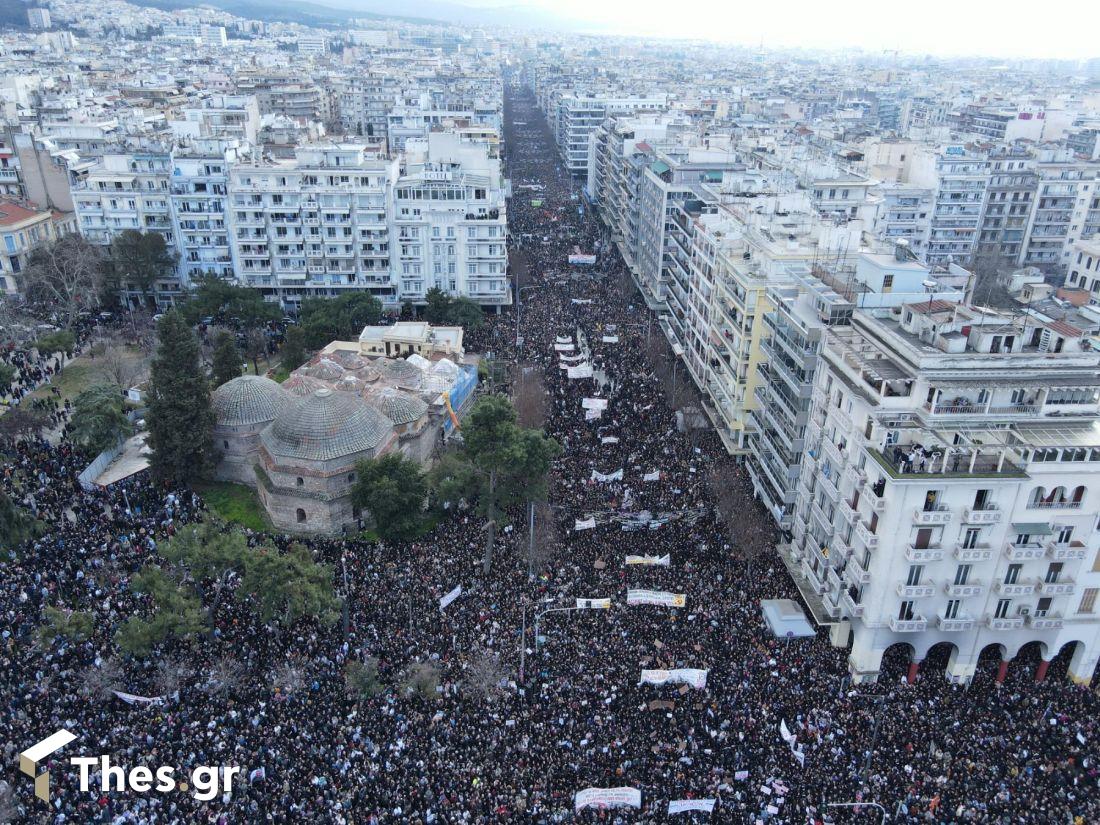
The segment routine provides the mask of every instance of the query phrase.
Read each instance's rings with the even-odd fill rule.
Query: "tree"
[[[536,574],[554,561],[561,549],[561,533],[552,508],[547,502],[532,502],[534,527],[533,540],[531,533],[531,521],[529,517],[527,527],[522,536],[523,546],[522,550],[526,556],[528,573],[532,575]]]
[[[116,632],[116,642],[122,651],[135,657],[145,657],[157,646],[171,640],[189,642],[207,630],[204,611],[198,598],[182,587],[157,566],[148,565],[133,577],[130,588],[136,593],[149,595],[153,605],[153,614],[148,620],[134,615]]]
[[[39,337],[34,344],[39,353],[47,357],[59,352],[68,353],[73,351],[75,344],[75,337],[71,331],[60,330]]]
[[[439,701],[439,692],[440,670],[437,664],[430,661],[419,661],[411,664],[405,671],[403,679],[406,694],[410,696],[415,694],[429,701]]]
[[[71,328],[80,312],[95,307],[104,282],[105,256],[100,248],[90,243],[79,234],[73,233],[61,237],[52,243],[41,245],[32,252],[21,276],[22,290],[29,305],[46,317],[56,315],[62,322],[65,329]]]
[[[251,601],[257,608],[263,622],[275,622],[288,628],[301,618],[312,618],[327,626],[333,624],[339,616],[340,601],[333,593],[332,572],[329,566],[316,563],[305,546],[295,543],[283,554],[271,548],[256,548],[245,567],[237,593],[239,599]]]
[[[50,645],[58,638],[67,639],[78,643],[85,641],[91,637],[94,627],[93,619],[91,613],[80,611],[73,611],[47,606],[45,610],[46,622],[38,631],[38,639],[45,645]]]
[[[220,331],[216,337],[213,359],[213,387],[218,387],[241,375],[242,357],[236,345],[233,335],[226,331]]]
[[[345,680],[348,693],[359,702],[378,695],[384,691],[384,687],[379,678],[378,662],[376,658],[369,656],[362,661],[353,660],[348,662],[345,669]]]
[[[203,692],[210,696],[219,697],[224,697],[237,691],[245,685],[247,675],[245,666],[236,658],[231,655],[221,655],[212,664],[205,679],[200,686]]]
[[[504,694],[504,686],[508,675],[498,652],[487,649],[474,649],[465,659],[462,664],[463,670],[462,684],[466,691],[476,698],[482,699],[488,702],[494,702]]]
[[[307,360],[307,355],[305,347],[305,333],[301,327],[295,325],[287,328],[281,354],[281,366],[287,373],[291,373]]]
[[[10,387],[16,376],[17,372],[16,367],[0,361],[0,395],[5,389]]]
[[[385,539],[400,539],[412,536],[421,522],[422,510],[427,493],[427,485],[424,474],[417,462],[406,457],[402,452],[388,453],[380,458],[361,461],[357,468],[357,479],[352,491],[352,503],[356,506],[369,511],[373,518],[379,535]]]
[[[29,404],[22,404],[18,406],[9,408],[7,412],[0,417],[0,443],[13,443],[21,439],[37,437],[43,428],[47,425],[49,414],[45,409],[34,407]]]
[[[256,328],[249,328],[245,334],[245,350],[248,357],[252,362],[254,370],[253,375],[259,375],[259,371],[258,362],[260,358],[265,356],[267,351],[267,338],[263,330]]]
[[[222,524],[212,520],[184,525],[172,538],[158,546],[159,554],[174,565],[188,572],[202,595],[204,580],[213,580],[215,589],[211,607],[211,613],[216,609],[231,574],[240,574],[254,555],[242,533],[226,530]]]
[[[280,318],[282,312],[277,304],[265,301],[261,292],[253,288],[237,285],[213,275],[206,275],[196,279],[191,292],[179,310],[187,322],[192,325],[196,324],[203,318],[211,317],[219,323],[235,319],[244,329],[255,328]]]
[[[123,391],[140,384],[147,374],[149,363],[148,356],[138,349],[128,347],[119,339],[110,339],[92,349],[94,367],[105,382],[113,384]]]
[[[425,320],[433,324],[442,324],[446,323],[451,303],[451,296],[438,287],[432,287],[425,293],[426,305],[424,311]]]
[[[199,360],[200,349],[195,335],[178,313],[173,311],[166,314],[158,323],[158,349],[152,364],[149,400],[149,444],[152,450],[151,469],[156,478],[176,482],[189,482],[206,474],[211,467],[213,454],[212,435],[214,416],[211,406],[208,383]]]
[[[98,664],[90,665],[78,674],[79,692],[85,697],[96,700],[105,700],[111,698],[114,691],[123,686],[123,671],[116,657],[104,660]]]
[[[448,450],[430,471],[429,479],[436,504],[443,509],[450,509],[464,501],[471,502],[476,500],[480,492],[479,472],[462,450]]]
[[[78,394],[74,401],[71,425],[71,440],[93,454],[98,454],[115,445],[132,434],[134,427],[125,414],[121,394],[117,387],[101,384],[92,386]]]
[[[716,518],[720,524],[732,558],[745,563],[751,577],[755,561],[775,546],[776,538],[768,520],[759,518],[750,485],[731,462],[723,461],[715,465],[708,474],[707,481],[713,498]]]
[[[334,340],[356,340],[364,327],[378,324],[382,316],[382,304],[375,296],[364,292],[347,292],[335,298],[310,298],[303,301],[300,316],[301,325],[304,331],[307,346],[316,350]]]
[[[154,231],[142,232],[135,229],[128,229],[115,236],[110,245],[110,264],[113,285],[117,288],[127,284],[137,288],[141,294],[143,303],[147,303],[150,291],[158,279],[171,276],[177,264],[177,256],[169,248],[162,233]]]
[[[468,331],[476,330],[484,326],[484,313],[480,305],[468,297],[463,296],[453,301],[449,307],[445,317],[445,323],[455,326],[461,326]]]

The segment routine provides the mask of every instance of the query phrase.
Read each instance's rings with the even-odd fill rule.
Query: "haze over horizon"
[[[933,0],[921,4],[917,13],[904,16],[891,12],[871,0],[852,0],[841,7],[800,0],[792,0],[781,7],[736,5],[714,0],[684,0],[676,4],[676,14],[670,14],[669,5],[649,0],[528,0],[518,3],[513,0],[464,0],[463,5],[480,8],[525,7],[537,12],[555,14],[564,21],[590,25],[594,33],[677,39],[695,39],[771,48],[839,49],[843,48],[931,55],[1080,60],[1100,57],[1094,34],[1100,26],[1100,4],[1074,2],[1047,16],[1030,16],[1026,26],[1018,25],[1019,16],[1013,13],[1012,4],[962,3]],[[1085,24],[1066,27],[1065,20],[1074,16]]]

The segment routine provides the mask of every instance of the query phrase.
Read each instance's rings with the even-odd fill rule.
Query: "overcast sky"
[[[766,47],[839,48],[856,46],[868,51],[896,50],[917,54],[1077,58],[1100,58],[1100,0],[1066,0],[1050,4],[1009,0],[918,0],[902,3],[879,0],[779,0],[565,0],[458,0],[469,5],[530,5],[628,35],[694,38],[753,45],[763,42]]]

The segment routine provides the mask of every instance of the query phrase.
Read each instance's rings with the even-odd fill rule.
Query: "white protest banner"
[[[584,363],[576,366],[567,368],[567,377],[570,379],[579,379],[592,378],[594,373],[592,366],[588,363]]]
[[[617,344],[619,341],[619,337],[616,335],[608,335],[600,337],[603,343],[613,344]]]
[[[161,704],[166,700],[167,696],[150,697],[146,697],[127,693],[116,690],[111,691],[116,697],[130,705],[139,704],[148,705],[155,704]]]
[[[716,799],[669,800],[668,814],[672,815],[684,812],[695,811],[700,811],[708,813],[712,813],[716,803]]]
[[[576,598],[576,607],[579,609],[610,609],[611,603],[611,598]]]
[[[594,265],[596,262],[596,256],[592,254],[575,254],[577,253],[568,255],[568,263],[572,265]]]
[[[555,341],[556,343],[561,344],[568,343],[572,343],[572,336],[556,336]]]
[[[619,438],[615,436],[605,436],[601,438],[601,444],[616,444],[620,442]]]
[[[621,481],[623,478],[624,472],[622,468],[610,474],[604,474],[597,471],[593,470],[590,478],[595,481],[604,482]]]
[[[571,304],[582,305],[587,305],[592,303],[592,299],[575,299],[571,299]]]
[[[739,770],[734,773],[734,779],[737,781],[743,781],[747,779],[749,775],[749,771],[745,770]]]
[[[577,354],[571,355],[559,354],[559,361],[563,362],[574,363],[585,360],[584,354]]]
[[[451,591],[444,596],[440,598],[439,602],[440,604],[440,610],[444,609],[462,594],[463,590],[461,585],[458,585]]]
[[[607,408],[608,404],[608,399],[604,398],[583,398],[581,404],[582,408],[587,409],[597,409],[602,410]]]
[[[647,482],[658,481],[660,478],[660,470],[654,470],[654,471],[644,474],[643,481]]]
[[[639,684],[686,684],[697,689],[705,688],[709,671],[705,669],[682,668],[670,670],[642,670]]]
[[[785,719],[780,722],[779,731],[781,737],[789,746],[796,737],[792,734],[791,734],[786,724]]]
[[[631,565],[662,566],[666,567],[670,566],[670,554],[661,557],[645,555],[627,555],[625,559],[625,565]]]
[[[791,752],[798,761],[800,766],[800,767],[804,767],[805,761],[805,753],[801,750],[796,750],[792,744]]]
[[[554,347],[555,351],[560,352],[573,352],[575,349],[574,344],[570,343],[555,343]]]
[[[590,788],[577,792],[574,799],[575,810],[580,810],[589,806],[600,808],[629,806],[637,808],[641,808],[641,793],[640,789],[628,787],[618,787],[614,788]]]
[[[590,529],[594,529],[596,525],[596,520],[594,516],[583,520],[579,519],[575,519],[575,525],[574,530],[578,531]]]
[[[585,420],[588,421],[597,420],[601,418],[603,413],[603,409],[594,409],[590,408],[585,410]]]
[[[628,589],[627,600],[627,605],[655,605],[671,607],[684,607],[686,603],[686,595],[668,592],[639,589]]]

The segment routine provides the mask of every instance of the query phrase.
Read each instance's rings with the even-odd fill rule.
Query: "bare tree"
[[[437,701],[439,697],[438,689],[440,677],[440,670],[437,664],[430,661],[419,661],[411,664],[405,671],[403,681],[406,695],[418,694],[429,701]]]
[[[243,685],[246,677],[246,670],[244,666],[239,660],[228,655],[223,655],[214,661],[202,688],[210,696],[223,696],[233,693]]]
[[[94,356],[95,367],[104,380],[111,383],[124,390],[139,384],[148,373],[149,359],[138,351],[128,348],[120,340],[111,340],[104,345],[99,353]]]
[[[15,822],[23,812],[18,802],[12,785],[7,780],[0,780],[0,822]]]
[[[547,502],[535,502],[534,507],[534,542],[531,541],[530,519],[525,531],[519,536],[522,546],[516,548],[526,556],[529,574],[534,575],[551,564],[557,557],[561,549],[561,532],[552,508]]]
[[[519,424],[529,428],[541,428],[545,425],[547,410],[547,398],[545,384],[541,370],[535,364],[516,364],[513,385],[514,401]]]
[[[122,684],[122,669],[117,659],[112,658],[103,661],[99,666],[91,665],[82,671],[79,678],[81,694],[90,699],[105,699],[111,696],[113,691],[119,689]]]
[[[505,692],[504,685],[507,679],[507,672],[499,654],[491,650],[478,648],[472,651],[463,662],[463,688],[472,695],[490,702],[498,700]]]
[[[1011,273],[1015,266],[1012,260],[1002,256],[989,254],[976,255],[970,264],[974,281],[972,295],[973,304],[1005,309],[1019,309],[1019,304],[1012,296],[1008,289]]]
[[[714,503],[715,514],[722,527],[722,531],[730,547],[730,557],[746,563],[750,575],[757,560],[767,554],[776,541],[774,529],[761,511],[752,494],[751,486],[731,461],[726,460],[715,464],[708,474],[708,484]]]
[[[0,443],[7,442],[14,442],[27,437],[36,436],[47,424],[48,414],[45,410],[35,408],[28,404],[11,407],[7,412],[0,416]]]
[[[272,685],[285,694],[296,693],[304,687],[306,682],[306,671],[300,664],[294,661],[283,662],[273,670],[271,675]]]
[[[160,662],[153,679],[153,685],[158,695],[167,696],[177,693],[193,676],[191,668],[181,661],[172,659],[167,659]]]
[[[71,328],[78,314],[84,309],[98,305],[98,297],[104,282],[105,257],[103,251],[76,233],[62,237],[50,244],[45,244],[35,249],[22,275],[23,290],[29,304],[44,313],[57,314],[62,320],[66,329]]]

